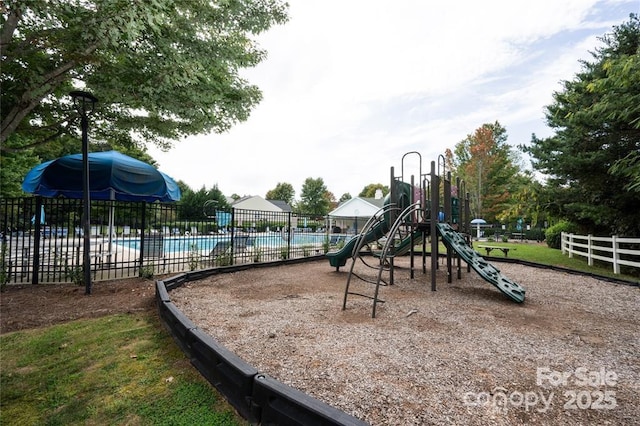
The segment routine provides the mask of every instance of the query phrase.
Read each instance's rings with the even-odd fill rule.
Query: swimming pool
[[[220,242],[231,242],[231,235],[221,235],[185,236],[163,236],[155,235],[147,237],[149,242],[153,241],[159,241],[162,236],[162,248],[165,253],[171,253],[195,251],[203,253],[209,253]],[[287,245],[287,239],[288,235],[277,232],[243,235],[234,235],[236,245],[240,243],[249,247],[256,246],[264,248],[275,248]],[[290,244],[298,246],[303,245],[321,246],[327,240],[327,235],[322,233],[295,233]],[[140,238],[120,238],[113,242],[125,249],[129,249],[140,250]]]

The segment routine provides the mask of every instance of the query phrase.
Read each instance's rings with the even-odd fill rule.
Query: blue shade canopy
[[[171,202],[180,200],[181,194],[180,189],[172,178],[148,164],[115,151],[88,153],[90,195],[91,199],[100,200],[143,201],[151,202],[156,201]],[[63,197],[75,199],[83,199],[82,173],[83,169],[82,154],[73,154],[40,164],[29,171],[26,176],[21,188],[26,192],[48,197]]]

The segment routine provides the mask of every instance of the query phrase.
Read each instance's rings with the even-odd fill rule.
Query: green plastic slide
[[[520,303],[524,302],[525,296],[525,289],[515,282],[506,277],[500,273],[499,269],[490,264],[477,252],[472,249],[461,234],[457,232],[447,223],[438,223],[437,228],[444,241],[444,244],[452,249],[460,255],[464,261],[468,263],[481,277],[492,284],[504,294],[516,302]]]
[[[339,251],[333,252],[329,252],[325,255],[329,260],[330,266],[338,268],[346,265],[347,260],[352,256],[355,246],[358,242],[358,238],[354,237],[347,242]],[[377,223],[367,232],[361,237],[364,238],[364,244],[367,244],[376,241],[386,235],[389,230],[389,225],[386,216],[383,220]]]

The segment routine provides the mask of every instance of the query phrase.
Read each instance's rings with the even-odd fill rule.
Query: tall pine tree
[[[553,94],[554,102],[546,108],[547,124],[556,131],[554,136],[544,139],[532,138],[532,144],[522,148],[532,156],[534,168],[547,175],[546,189],[550,213],[556,217],[569,219],[579,225],[583,232],[595,234],[640,235],[640,193],[638,187],[640,168],[640,22],[637,15],[632,14],[628,22],[613,28],[612,32],[601,37],[603,45],[592,53],[593,61],[583,61],[581,70],[572,81],[563,81],[563,90]]]

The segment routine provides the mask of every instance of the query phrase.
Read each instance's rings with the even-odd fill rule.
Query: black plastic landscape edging
[[[294,259],[275,262],[246,264],[200,270],[181,274],[165,280],[156,280],[156,301],[160,318],[180,347],[203,377],[209,381],[245,419],[254,424],[267,425],[294,425],[303,426],[312,425],[359,426],[367,423],[262,373],[219,343],[216,339],[200,329],[171,302],[169,292],[187,282],[199,280],[212,275],[239,271],[259,267],[269,267],[313,261],[324,260],[324,256],[314,256],[306,259]]]
[[[574,275],[581,275],[616,284],[626,285],[640,287],[640,281],[636,282],[618,278],[601,275],[589,272],[579,271],[559,266],[549,265],[542,264],[519,259],[488,256],[483,256],[484,259],[491,262],[513,263],[542,269],[548,269],[560,272],[562,272]]]
[[[243,417],[253,423],[259,423],[261,420],[259,416],[260,412],[256,408],[252,401],[254,379],[258,373],[258,370],[224,347],[212,337],[200,329],[196,328],[190,330],[192,337],[192,349],[191,362],[198,370],[218,391],[224,395],[230,404],[234,406]]]
[[[316,400],[298,390],[283,384],[265,374],[258,374],[255,378],[253,390],[253,401],[261,410],[261,426],[271,425],[275,426],[292,425],[355,425],[362,425],[366,423],[323,403],[318,404]]]

